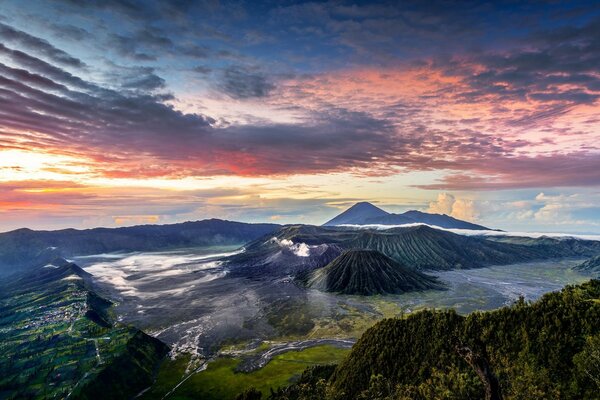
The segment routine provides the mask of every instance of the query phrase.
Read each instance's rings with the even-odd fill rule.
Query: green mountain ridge
[[[101,392],[103,398],[130,398],[151,384],[153,372],[168,351],[168,346],[133,327],[115,323],[111,310],[112,303],[95,293],[88,280],[89,274],[76,265],[56,258],[54,263],[45,265],[27,274],[3,282],[0,289],[0,352],[4,355],[0,360],[0,397],[4,399],[97,398]]]
[[[538,257],[543,258],[542,254],[537,254],[526,247],[511,246],[493,242],[482,238],[464,236],[425,226],[418,226],[406,228],[397,228],[384,231],[363,231],[352,240],[345,243],[346,247],[376,250],[396,260],[417,269],[445,270],[454,269],[475,268],[490,265],[506,264],[526,261]]]

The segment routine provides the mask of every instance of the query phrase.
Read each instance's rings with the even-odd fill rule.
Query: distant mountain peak
[[[363,201],[362,202],[358,202],[356,203],[347,210],[348,211],[352,210],[371,211],[379,213],[388,214],[388,213],[380,208],[369,202]]]
[[[364,224],[363,221],[374,218],[381,218],[389,215],[389,213],[374,205],[368,202],[358,202],[334,218],[324,224],[326,226],[350,224]]]
[[[410,210],[400,214],[390,213],[368,202],[358,202],[348,209],[334,218],[324,224],[324,226],[349,225],[400,225],[418,223],[431,225],[443,228],[458,229],[485,230],[490,230],[487,227],[458,219],[445,214],[434,214],[416,210]]]
[[[426,213],[422,211],[416,210],[409,210],[405,212],[404,211],[403,215],[418,215],[429,214],[430,216],[430,213]],[[447,215],[445,214],[438,214],[441,215]]]

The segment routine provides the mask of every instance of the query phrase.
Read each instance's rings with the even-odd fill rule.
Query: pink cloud
[[[366,176],[381,176],[413,171],[443,171],[448,176],[438,183],[421,185],[422,188],[476,188],[525,187],[529,185],[595,185],[599,183],[598,152],[598,89],[589,70],[574,71],[559,49],[542,42],[538,50],[518,50],[374,68],[358,68],[279,80],[264,99],[271,107],[295,110],[301,117],[295,122],[217,126],[210,116],[180,112],[165,103],[170,97],[163,94],[115,90],[87,81],[24,52],[0,45],[0,53],[13,62],[13,66],[0,64],[0,147],[79,156],[99,176],[114,178],[140,178],[227,175],[254,176],[279,176],[347,171]],[[556,65],[533,68],[538,57],[556,59]],[[545,179],[548,170],[553,175]]]

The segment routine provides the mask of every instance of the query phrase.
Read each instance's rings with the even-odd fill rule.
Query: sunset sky
[[[447,214],[495,228],[548,232],[600,233],[600,2],[507,1],[503,2],[447,1],[365,2],[228,1],[2,0],[0,4],[0,232],[23,227],[49,229],[179,222],[215,217],[249,222],[322,223],[356,201],[368,200],[392,212],[413,209]]]

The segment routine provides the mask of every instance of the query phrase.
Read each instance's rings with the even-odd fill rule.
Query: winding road
[[[274,345],[266,351],[256,354],[246,355],[241,363],[237,366],[236,370],[240,372],[251,372],[264,367],[274,357],[280,354],[291,351],[301,351],[308,348],[323,345],[329,345],[342,348],[351,348],[356,341],[353,339],[343,339],[327,338],[325,339],[311,339],[280,343]]]

